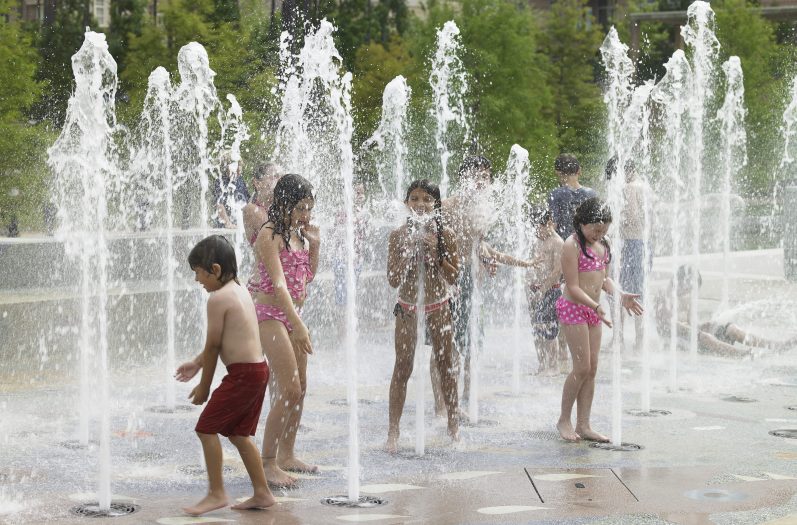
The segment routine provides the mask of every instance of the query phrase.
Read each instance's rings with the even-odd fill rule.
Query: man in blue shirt
[[[551,192],[548,199],[548,205],[552,216],[556,231],[564,241],[574,233],[573,222],[573,215],[580,204],[590,198],[597,197],[597,193],[593,189],[583,186],[579,182],[581,171],[580,164],[574,155],[568,154],[560,154],[555,161],[554,167],[560,182],[560,186]]]

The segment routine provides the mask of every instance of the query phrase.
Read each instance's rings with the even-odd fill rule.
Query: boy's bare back
[[[228,282],[221,288],[211,293],[208,302],[208,331],[221,329],[221,348],[219,354],[220,359],[225,366],[234,363],[254,363],[263,361],[263,355],[260,341],[257,317],[253,301],[248,291],[233,280]]]
[[[564,242],[557,233],[552,232],[550,236],[538,245],[536,257],[542,262],[537,269],[537,274],[541,283],[549,288],[561,279],[561,253]]]

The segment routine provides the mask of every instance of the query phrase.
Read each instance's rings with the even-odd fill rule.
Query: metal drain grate
[[[792,406],[787,406],[786,409],[794,411],[797,411],[797,405],[790,405]]]
[[[498,421],[489,419],[479,418],[477,422],[472,422],[470,419],[462,418],[460,420],[460,425],[465,427],[472,428],[481,428],[494,427],[499,425]]]
[[[728,396],[722,398],[722,400],[730,402],[735,402],[746,403],[757,402],[758,400],[749,397],[732,395]]]
[[[593,448],[612,451],[635,451],[642,450],[644,447],[640,445],[632,443],[623,442],[619,445],[615,445],[611,443],[594,442],[589,445],[592,449]]]
[[[559,433],[554,431],[530,431],[524,433],[524,437],[534,440],[549,441],[559,441],[560,437]]]
[[[797,429],[777,429],[769,432],[769,434],[778,437],[793,439],[797,439]]]
[[[128,515],[134,513],[139,510],[140,506],[129,503],[125,503],[111,502],[109,510],[101,510],[98,503],[85,503],[71,508],[71,513],[83,517],[97,518],[110,517],[116,517]]]
[[[98,446],[99,442],[95,440],[90,440],[89,445],[85,445],[79,440],[67,440],[59,443],[62,447],[72,450],[80,450],[85,449],[89,446]]]
[[[164,454],[157,452],[137,452],[127,455],[128,459],[138,462],[149,462],[161,460],[165,458]]]
[[[671,415],[671,412],[667,410],[653,409],[646,411],[639,409],[631,409],[626,411],[626,413],[633,416],[642,417],[655,417],[662,416]]]
[[[339,495],[337,496],[326,497],[319,500],[322,504],[331,506],[351,508],[372,508],[384,505],[388,503],[388,501],[383,499],[371,496],[360,496],[357,501],[352,501],[347,497],[349,496]]]
[[[180,405],[176,405],[172,407],[161,405],[149,407],[145,410],[149,412],[168,414],[182,412],[190,412],[195,410],[195,407],[192,405],[187,405],[184,404]]]
[[[178,471],[184,474],[194,476],[205,475],[207,471],[204,465],[184,465],[177,468]],[[227,465],[223,465],[222,470],[223,474],[228,475],[234,473],[235,471],[232,466]]]
[[[332,405],[339,406],[348,406],[348,400],[344,398],[334,399],[327,402]],[[358,399],[358,405],[372,405],[377,404],[377,401],[372,400],[368,399]]]

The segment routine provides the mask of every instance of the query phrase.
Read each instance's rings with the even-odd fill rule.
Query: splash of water
[[[739,173],[747,164],[747,146],[746,133],[744,125],[746,113],[744,102],[744,94],[743,75],[739,57],[733,56],[721,66],[727,83],[725,99],[717,117],[720,122],[722,131],[721,136],[722,160],[721,171],[722,178],[721,187],[721,199],[720,222],[723,226],[723,267],[727,268],[730,263],[731,198],[733,193],[733,185]],[[729,278],[726,271],[723,275],[720,309],[726,309],[729,303]]]
[[[69,100],[64,128],[55,143],[48,151],[48,162],[53,172],[54,199],[58,209],[58,237],[64,242],[68,258],[79,260],[81,270],[80,282],[81,298],[81,417],[80,440],[88,444],[90,408],[94,404],[100,413],[100,439],[98,484],[99,506],[101,510],[110,510],[110,431],[108,365],[108,314],[109,258],[107,242],[108,181],[116,177],[116,154],[112,136],[116,125],[114,103],[117,84],[116,64],[109,52],[104,35],[87,31],[83,45],[71,60],[76,83],[75,92]],[[98,385],[92,386],[92,378],[96,378]]]
[[[403,76],[399,75],[388,83],[383,93],[382,115],[378,129],[364,144],[364,149],[373,148],[378,149],[377,171],[380,187],[385,200],[394,199],[399,201],[403,200],[407,162],[408,113],[411,94],[411,90]]]
[[[429,81],[432,90],[433,100],[432,115],[436,123],[435,140],[440,157],[442,173],[440,187],[442,198],[447,196],[450,183],[449,173],[450,143],[460,138],[460,143],[466,143],[469,131],[464,103],[464,97],[468,90],[468,80],[465,68],[460,59],[462,52],[459,40],[460,31],[453,21],[448,21],[437,33],[437,47],[431,63],[431,71]]]

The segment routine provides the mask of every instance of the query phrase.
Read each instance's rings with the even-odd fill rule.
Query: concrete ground
[[[638,451],[609,451],[561,441],[555,431],[563,376],[535,376],[536,356],[527,338],[521,339],[519,391],[513,392],[514,335],[506,328],[487,329],[487,341],[479,359],[479,422],[462,427],[462,442],[452,446],[445,436],[445,422],[432,416],[427,370],[415,370],[402,423],[401,452],[395,457],[382,452],[387,426],[387,397],[393,357],[391,329],[387,326],[361,334],[358,369],[360,494],[384,499],[384,505],[358,509],[322,505],[322,498],[348,494],[349,417],[344,350],[320,338],[309,366],[309,388],[297,448],[303,458],[321,466],[320,474],[302,476],[298,490],[274,491],[280,502],[270,510],[242,512],[221,509],[200,519],[186,518],[179,509],[203,496],[205,483],[194,426],[199,411],[188,407],[167,414],[156,410],[164,404],[165,392],[157,366],[114,371],[111,382],[111,487],[114,502],[138,505],[136,513],[114,518],[83,518],[70,512],[75,505],[96,500],[98,446],[75,447],[77,381],[44,364],[37,370],[2,374],[0,394],[0,523],[240,523],[288,525],[369,521],[380,524],[575,523],[582,524],[797,524],[797,440],[770,434],[774,430],[797,430],[797,351],[744,360],[678,354],[676,391],[669,391],[670,358],[661,341],[651,339],[651,407],[668,415],[639,415],[643,361],[632,349],[630,327],[622,365],[622,441],[642,446]],[[735,254],[728,311],[746,328],[777,338],[793,336],[797,326],[788,322],[795,305],[793,285],[783,282],[776,253]],[[593,427],[608,434],[612,431],[612,367],[608,332],[594,401]],[[700,306],[703,319],[716,311],[723,285],[714,257],[699,261],[705,280]],[[235,449],[225,444],[225,478],[231,499],[249,496],[250,484]],[[417,378],[424,379],[424,455],[415,453]],[[661,259],[653,266],[658,286],[665,280],[669,261]],[[176,399],[185,399],[192,385],[179,384]],[[261,440],[263,415],[256,440]]]

